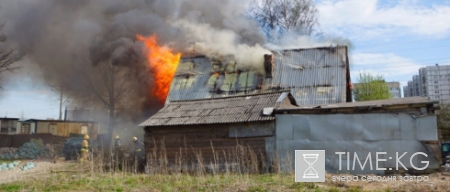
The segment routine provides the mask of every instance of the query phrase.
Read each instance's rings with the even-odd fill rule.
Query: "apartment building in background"
[[[401,93],[400,82],[386,82],[389,88],[389,90],[392,96],[394,96],[391,98],[401,98]]]
[[[450,102],[450,65],[441,65],[435,64],[437,65],[424,67],[419,69],[419,75],[413,75],[412,81],[408,81],[408,85],[403,88],[404,93],[404,97],[408,97],[421,96],[428,97],[432,100],[444,102]]]

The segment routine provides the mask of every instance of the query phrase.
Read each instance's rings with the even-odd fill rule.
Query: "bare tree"
[[[18,67],[13,65],[16,61],[20,60],[23,56],[23,54],[14,49],[9,50],[5,50],[0,47],[0,75],[4,72],[8,71],[11,72],[12,72],[20,67]],[[4,43],[5,42],[7,38],[6,37],[2,32],[2,30],[4,26],[4,24],[3,24],[1,25],[0,26],[0,43]],[[0,87],[1,89],[1,84]]]
[[[80,79],[77,82],[69,81],[67,86],[79,86],[74,90],[83,90],[80,92],[71,94],[76,94],[75,97],[84,98],[84,105],[89,105],[94,108],[102,108],[109,112],[108,125],[107,145],[109,146],[110,142],[116,122],[116,119],[123,113],[130,114],[129,110],[134,110],[138,111],[133,104],[130,104],[129,101],[134,101],[138,103],[135,98],[131,98],[136,96],[135,92],[137,88],[136,83],[133,82],[135,73],[138,69],[132,67],[126,66],[115,65],[111,62],[101,62],[94,65],[88,61],[84,61],[75,66],[72,67],[71,74],[74,76],[73,79]]]
[[[258,21],[266,35],[270,38],[274,38],[273,36],[274,30],[276,33],[293,32],[302,35],[311,35],[313,34],[318,23],[317,18],[318,11],[314,4],[313,0],[253,0],[253,1],[250,7],[250,15]]]

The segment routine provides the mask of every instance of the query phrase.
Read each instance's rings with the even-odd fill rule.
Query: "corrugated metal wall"
[[[275,55],[275,66],[272,84],[272,86],[279,86],[289,88],[294,97],[299,105],[338,103],[346,102],[347,72],[346,50],[345,47],[339,47],[337,48],[331,48],[295,50],[287,50]]]
[[[361,170],[357,162],[355,171],[347,169],[347,160],[352,167],[354,158],[353,153],[357,154],[362,163],[366,158],[369,152],[371,152],[372,161],[376,160],[375,152],[387,152],[387,155],[380,155],[380,158],[387,159],[390,157],[395,157],[397,151],[400,155],[407,151],[407,154],[400,160],[407,168],[412,169],[410,159],[412,154],[416,152],[423,152],[428,154],[428,158],[419,155],[413,159],[413,164],[420,168],[425,165],[420,161],[430,161],[428,169],[437,169],[440,165],[439,157],[425,145],[420,141],[438,141],[435,115],[416,117],[405,113],[395,114],[378,114],[340,114],[306,115],[281,114],[276,116],[276,147],[279,157],[285,162],[280,165],[285,169],[293,168],[293,159],[295,150],[326,150],[326,171],[335,173],[339,172],[344,173],[350,172],[355,174],[364,173],[369,173],[384,174],[384,171],[370,170],[368,168]],[[351,156],[349,160],[344,156],[341,165],[343,170],[339,171],[339,156],[334,152],[350,152]],[[396,168],[395,159],[380,163],[379,167],[384,168]]]
[[[347,96],[349,76],[348,71],[347,48],[344,46],[335,47],[291,50],[285,50],[278,52],[274,52],[274,62],[272,78],[268,78],[259,72],[264,70],[253,68],[243,68],[234,62],[232,57],[227,57],[220,62],[212,61],[205,57],[182,58],[173,81],[166,101],[201,99],[209,98],[251,94],[284,90],[290,89],[294,97],[299,105],[316,104],[322,104],[346,102]],[[265,63],[261,63],[262,69]]]

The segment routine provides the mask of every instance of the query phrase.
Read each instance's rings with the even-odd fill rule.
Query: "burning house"
[[[182,58],[174,77],[170,89],[166,102],[184,100],[201,99],[263,93],[290,90],[296,101],[299,105],[338,103],[351,101],[350,79],[349,66],[346,46],[338,46],[336,47],[325,47],[310,49],[284,50],[274,51],[272,55],[264,55],[264,62],[259,66],[247,66],[237,63],[233,56],[226,56],[219,58],[210,59],[202,56],[198,57],[188,57]],[[249,57],[255,57],[250,54]]]
[[[390,151],[389,146],[395,145],[404,151],[410,152],[420,150],[429,154],[430,168],[437,168],[439,159],[433,150],[437,142],[436,121],[432,102],[422,98],[392,100],[363,103],[351,103],[351,85],[346,46],[273,51],[273,54],[261,55],[264,59],[260,66],[248,66],[237,63],[233,56],[225,56],[217,58],[209,58],[201,56],[181,58],[176,71],[164,106],[159,112],[139,125],[144,128],[147,162],[151,170],[168,166],[179,169],[196,168],[200,165],[212,168],[238,169],[242,171],[239,166],[245,165],[247,171],[276,168],[283,170],[294,167],[294,150],[318,149],[327,150],[326,170],[335,172],[340,165],[332,159],[336,151],[356,152],[362,157],[369,152]],[[379,171],[359,170],[359,172],[381,173]],[[383,167],[393,167],[387,163]]]

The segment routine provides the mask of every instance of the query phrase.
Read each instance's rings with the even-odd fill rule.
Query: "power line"
[[[420,61],[450,61],[450,58],[437,58],[435,59],[427,59],[411,61],[406,61],[394,62],[378,63],[374,63],[358,64],[351,64],[354,65],[358,66],[373,65],[380,65],[384,64],[401,63],[408,63]]]

